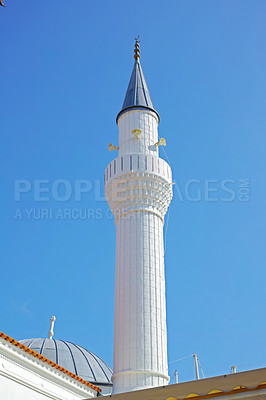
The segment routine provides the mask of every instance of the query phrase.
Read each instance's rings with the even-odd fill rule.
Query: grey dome
[[[20,340],[21,343],[52,361],[83,379],[96,385],[103,385],[112,386],[111,378],[112,374],[112,370],[103,360],[93,353],[80,346],[67,341],[51,339],[42,339],[39,338],[35,339],[30,339]]]

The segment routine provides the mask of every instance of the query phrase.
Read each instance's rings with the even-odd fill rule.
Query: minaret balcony
[[[105,171],[105,186],[110,183],[113,179],[126,174],[131,174],[132,172],[139,173],[146,173],[155,174],[166,180],[167,182],[172,183],[172,174],[171,169],[168,163],[164,160],[156,156],[140,154],[127,154],[122,157],[118,157],[110,162]]]
[[[123,157],[119,157],[111,162],[106,169],[105,174],[105,195],[116,221],[123,215],[129,214],[133,212],[147,211],[157,215],[163,220],[172,198],[172,176],[170,166],[162,159],[148,155],[136,155],[127,155]]]

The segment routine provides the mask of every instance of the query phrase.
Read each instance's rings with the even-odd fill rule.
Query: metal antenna
[[[198,358],[195,352],[193,355],[195,365],[196,379],[199,380],[200,378],[199,373],[198,362]]]
[[[202,375],[204,379],[205,377],[205,376],[202,369],[199,359],[198,358],[198,362]]]
[[[52,339],[54,334],[53,327],[54,329],[54,323],[56,319],[55,315],[54,317],[53,315],[50,319],[50,330],[48,332],[48,339]]]
[[[197,355],[196,353],[193,353],[193,356],[195,365],[196,379],[198,380],[200,379],[199,370],[199,366],[203,377],[204,379],[205,377],[205,376],[203,372],[202,368]]]

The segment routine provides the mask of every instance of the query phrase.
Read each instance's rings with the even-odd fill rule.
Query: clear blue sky
[[[116,154],[108,152],[108,143],[118,143],[118,130],[114,120],[121,107],[133,65],[133,43],[136,35],[141,34],[141,62],[154,104],[161,117],[159,132],[167,141],[166,153],[172,167],[176,184],[166,235],[166,273],[169,362],[197,352],[206,376],[228,373],[232,364],[242,370],[266,366],[265,272],[266,250],[265,173],[266,145],[265,135],[266,5],[265,0],[165,0],[122,1],[58,0],[53,2],[5,0],[6,8],[0,7],[1,67],[0,81],[1,99],[0,129],[1,133],[1,248],[0,330],[17,339],[47,336],[50,315],[56,315],[55,338],[69,340],[88,348],[112,365],[115,258],[115,225],[108,213],[108,205],[102,200],[104,168]],[[58,179],[65,179],[73,188],[72,198],[59,203],[52,190]],[[182,380],[194,379],[192,359],[170,364],[171,379],[176,368]],[[90,209],[92,214],[86,219],[55,219],[57,211],[67,209]],[[75,182],[86,179],[92,183],[91,191],[82,195],[80,202],[75,194]],[[33,188],[15,201],[15,180],[27,180]],[[26,215],[26,210],[52,209],[53,215],[48,219],[35,219]],[[41,179],[48,192],[40,194],[49,201],[36,201],[37,185]],[[240,189],[249,195],[246,202],[240,196]],[[57,193],[59,197],[64,195],[64,188],[61,184]],[[23,218],[14,218],[18,208]],[[207,193],[207,187],[217,191]]]

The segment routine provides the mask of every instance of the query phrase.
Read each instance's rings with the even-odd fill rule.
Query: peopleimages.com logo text
[[[50,202],[48,201],[65,202],[72,200],[80,202],[92,195],[95,201],[105,201],[103,190],[103,185],[100,179],[91,180],[79,179],[72,181],[65,179],[58,179],[54,180],[44,179],[35,179],[33,180],[22,179],[14,181],[14,198],[17,203],[29,199],[38,202]],[[206,179],[202,180],[196,179],[190,179],[183,183],[173,182],[173,190],[179,201],[189,201],[194,202],[205,201],[209,202],[218,201],[230,202],[238,200],[244,202],[250,200],[250,180],[246,178],[244,179]]]
[[[24,179],[19,179],[14,181],[14,199],[17,206],[13,217],[18,220],[90,220],[99,220],[105,218],[109,219],[113,218],[111,210],[102,204],[106,201],[104,195],[104,187],[103,182],[99,179],[91,180],[79,179],[72,181],[68,179],[57,179],[53,180],[45,179],[36,179],[32,180]],[[250,199],[250,179],[206,179],[202,180],[196,179],[190,179],[184,182],[172,182],[174,198],[180,202],[211,202],[248,202]],[[150,195],[146,186],[146,195]]]

